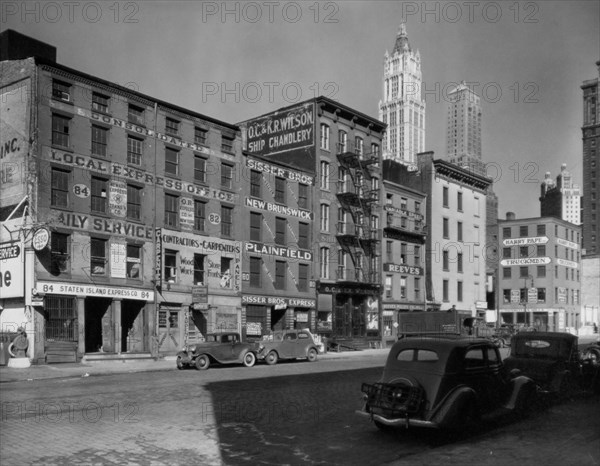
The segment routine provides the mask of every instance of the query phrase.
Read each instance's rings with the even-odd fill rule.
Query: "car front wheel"
[[[255,355],[251,352],[249,352],[245,354],[243,360],[243,365],[246,367],[251,367],[255,365],[256,359]]]
[[[204,370],[208,369],[210,365],[210,361],[207,355],[201,355],[196,358],[195,363],[196,369],[200,370]]]
[[[313,348],[311,348],[308,352],[307,358],[309,362],[314,362],[317,360],[318,354],[317,356],[317,351]]]
[[[265,358],[266,363],[269,365],[275,365],[278,361],[278,354],[274,351],[270,351]]]
[[[177,369],[181,370],[184,369],[184,365],[181,356],[177,356],[176,361]]]

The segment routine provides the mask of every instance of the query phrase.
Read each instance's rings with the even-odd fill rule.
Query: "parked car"
[[[284,330],[286,331],[276,332],[266,336],[260,341],[258,351],[258,358],[263,359],[267,364],[272,365],[276,364],[281,359],[288,359],[305,358],[310,362],[316,361],[318,356],[318,346],[315,342],[311,333],[307,330]]]
[[[556,395],[560,397],[569,397],[582,389],[590,389],[598,376],[598,365],[591,362],[584,364],[584,360],[578,349],[578,338],[570,333],[556,332],[520,332],[512,338],[510,356],[504,360],[508,369],[518,369],[523,374],[533,379],[538,386],[540,393]],[[592,355],[596,352],[591,348],[589,353]]]
[[[398,341],[391,349],[379,383],[362,383],[364,406],[357,414],[371,420],[381,429],[398,426],[449,429],[457,429],[481,420],[511,413],[526,414],[536,396],[535,385],[530,378],[520,375],[514,376],[505,369],[498,348],[488,339],[465,337],[439,336],[435,337],[407,338]]]
[[[207,370],[212,363],[225,364],[242,364],[247,367],[252,367],[256,361],[256,345],[253,343],[242,342],[239,334],[232,332],[207,334],[204,342],[193,345],[181,351],[177,355],[176,359],[177,369],[194,366],[197,370]]]
[[[494,330],[492,338],[497,345],[502,348],[510,346],[513,335],[517,334],[517,329],[514,325],[510,324],[504,324]]]

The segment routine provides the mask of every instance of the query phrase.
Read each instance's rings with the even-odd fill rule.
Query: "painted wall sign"
[[[313,220],[313,213],[307,210],[300,209],[272,203],[253,198],[246,198],[245,203],[246,207],[253,208],[288,216],[299,218],[303,220]]]
[[[556,261],[557,264],[562,265],[566,267],[577,269],[578,267],[578,263],[573,261],[557,258]]]
[[[347,287],[334,285],[326,284],[321,283],[319,289],[319,293],[330,294],[340,294],[363,295],[373,295],[375,291],[374,292],[374,288]]]
[[[162,286],[162,228],[156,228],[154,233],[155,257],[154,276],[157,286]]]
[[[292,298],[272,296],[256,295],[242,295],[242,304],[249,304],[273,306],[282,305],[286,307],[293,307],[312,308],[316,307],[316,300],[304,298]]]
[[[385,204],[384,209],[385,211],[390,212],[397,213],[403,216],[417,220],[421,220],[423,219],[423,215],[419,213],[400,208],[389,204]]]
[[[24,297],[24,254],[23,241],[19,242],[1,243],[0,246],[0,299]]]
[[[385,272],[391,272],[407,274],[412,275],[422,275],[422,267],[404,265],[391,263],[384,263],[383,268]]]
[[[544,236],[538,237],[516,238],[508,238],[503,240],[503,245],[507,246],[520,245],[526,245],[545,244],[549,241],[548,237]]]
[[[117,217],[125,218],[127,214],[127,184],[123,181],[112,179],[110,182],[109,188],[110,190],[108,207],[111,214]]]
[[[246,158],[246,166],[251,169],[275,176],[285,178],[290,181],[297,182],[305,184],[314,185],[314,176],[309,175],[293,170],[273,165],[265,162],[250,158]]]
[[[551,263],[551,257],[540,257],[538,258],[533,258],[511,259],[504,259],[500,262],[502,266],[527,265],[546,265]]]
[[[64,226],[79,230],[88,230],[147,240],[153,240],[153,231],[151,227],[112,219],[95,217],[65,212],[60,212],[57,217],[58,222]]]
[[[194,209],[194,201],[192,198],[182,197],[180,199],[180,209],[179,213],[180,219],[180,225],[182,230],[193,231],[195,214]]]
[[[567,295],[567,289],[563,287],[558,287],[557,294],[558,302],[563,304],[566,303]]]
[[[81,296],[94,296],[112,298],[118,298],[135,300],[150,301],[154,301],[154,291],[144,290],[132,288],[123,288],[104,286],[89,285],[83,284],[75,284],[63,282],[56,282],[38,281],[36,286],[37,290],[47,294],[59,294]]]
[[[90,195],[90,190],[88,186],[84,184],[75,184],[72,189],[74,195],[80,198],[88,198]]]
[[[118,243],[114,242],[110,244],[110,273],[111,277],[116,278],[126,278],[126,266],[127,262],[126,245],[125,243]]]
[[[516,289],[512,289],[511,292],[511,303],[520,303],[520,290]]]
[[[29,152],[29,145],[30,135],[29,131],[30,111],[30,79],[28,78],[18,83],[3,88],[0,92],[0,197],[3,206],[11,206],[20,202],[26,194],[26,177],[24,172],[26,157]]]
[[[254,242],[245,242],[245,250],[247,253],[263,255],[270,255],[292,259],[308,261],[312,261],[312,253],[306,250],[302,250],[273,245]]]
[[[221,223],[221,218],[219,214],[215,213],[211,213],[208,215],[208,219],[211,224],[218,225]]]
[[[556,243],[565,247],[577,250],[579,249],[579,245],[573,242],[560,238],[556,238]]]
[[[236,203],[239,198],[238,194],[223,191],[216,189],[166,177],[156,176],[152,173],[139,169],[119,164],[102,161],[86,156],[67,152],[58,151],[44,145],[44,156],[53,162],[72,167],[77,167],[109,176],[115,176],[121,179],[136,181],[147,185],[167,188],[185,194],[189,194],[209,199],[215,199],[232,203]]]
[[[527,297],[528,303],[535,304],[537,303],[538,297],[538,293],[537,288],[529,288],[527,291]]]

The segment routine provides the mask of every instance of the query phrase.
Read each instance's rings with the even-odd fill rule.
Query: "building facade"
[[[600,210],[599,206],[600,196],[600,106],[599,98],[600,60],[596,64],[598,71],[598,77],[584,82],[581,87],[583,91],[583,108],[584,108],[582,129],[583,149],[583,215],[582,219],[583,225],[583,255],[600,255]]]
[[[508,213],[506,220],[498,220],[499,248],[502,252],[499,265],[500,311],[501,323],[521,324],[544,331],[565,331],[569,329],[578,329],[580,325],[581,251],[581,227],[555,217],[546,217],[522,219],[515,219],[513,213]]]
[[[25,272],[27,279],[22,298],[23,318],[31,325],[35,347],[30,356],[36,362],[74,361],[93,355],[127,356],[175,354],[188,340],[222,327],[241,329],[241,274],[242,246],[234,237],[240,204],[239,186],[234,181],[235,167],[241,163],[241,138],[237,127],[167,103],[61,65],[46,57],[3,61],[2,93],[10,103],[2,111],[2,141],[11,125],[27,129],[7,159],[15,168],[22,167],[22,176],[3,187],[3,215],[14,205],[22,212],[22,223],[13,227],[12,236],[21,238],[30,261]],[[2,325],[11,316],[1,312]]]
[[[413,51],[408,40],[405,24],[401,23],[391,55],[387,50],[384,57],[383,98],[379,103],[379,119],[388,126],[383,145],[383,157],[416,168],[416,154],[425,151],[425,101],[422,97],[422,78],[420,54],[418,50]]]
[[[573,183],[572,174],[566,170],[567,164],[561,164],[561,172],[556,178],[556,183],[554,183],[550,176],[550,172],[546,172],[545,178],[541,184],[540,207],[540,214],[542,217],[549,216],[560,218],[576,225],[581,225],[581,192],[579,186]]]
[[[482,160],[482,142],[481,138],[482,124],[482,113],[480,99],[464,82],[448,93],[448,100],[446,146],[446,159],[452,163],[482,176],[486,176],[486,167]]]

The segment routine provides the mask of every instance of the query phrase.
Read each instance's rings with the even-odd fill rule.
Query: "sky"
[[[600,1],[321,1],[258,1],[254,2],[170,1],[108,1],[38,2],[4,1],[0,5],[0,30],[12,29],[56,46],[59,63],[220,120],[233,124],[322,94],[378,119],[385,50],[392,51],[400,22],[405,22],[411,48],[420,50],[426,111],[425,149],[443,158],[445,150],[447,92],[464,79],[481,98],[483,158],[499,199],[499,217],[503,219],[507,211],[515,212],[518,218],[539,217],[540,183],[548,170],[554,179],[565,162],[576,183],[582,185],[582,81],[599,77],[595,63],[600,59]]]

